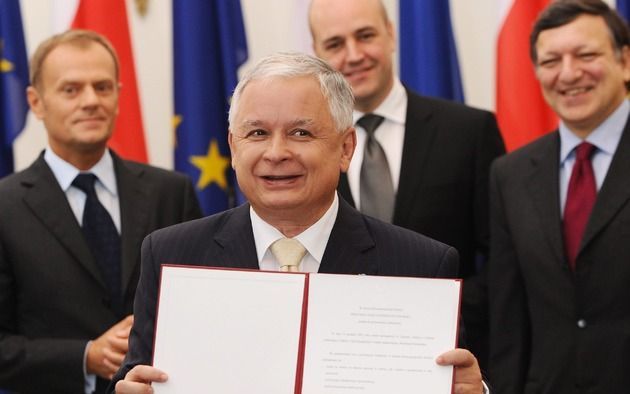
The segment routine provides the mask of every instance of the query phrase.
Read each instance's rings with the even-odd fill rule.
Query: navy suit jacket
[[[42,155],[29,168],[0,180],[0,387],[14,390],[21,393],[84,393],[83,357],[87,341],[98,337],[123,317],[115,313],[111,307],[108,290],[65,195]],[[113,158],[120,203],[122,251],[122,278],[125,314],[131,313],[140,266],[140,249],[143,238],[153,230],[201,216],[199,206],[190,180],[183,175],[137,163],[122,160],[114,154]]]
[[[152,358],[155,319],[161,264],[175,264],[254,269],[259,269],[248,203],[237,208],[202,219],[181,224],[154,232],[145,239],[142,249],[142,272],[136,295],[134,310],[135,319],[130,340],[130,348],[124,363],[114,380],[122,379],[133,366],[140,364],[151,364]],[[339,211],[318,272],[346,274],[455,278],[457,274],[458,256],[455,249],[416,233],[363,215],[340,199]]]
[[[570,270],[564,254],[559,192],[560,137],[556,131],[496,161],[492,168],[491,183],[491,256],[489,264],[489,283],[491,314],[491,376],[495,391],[500,394],[538,393],[542,394],[607,393],[628,392],[627,376],[630,369],[630,219],[630,123],[628,121],[597,198],[576,261],[576,273]]]

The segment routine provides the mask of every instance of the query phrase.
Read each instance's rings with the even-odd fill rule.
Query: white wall
[[[172,100],[172,85],[171,0],[150,0],[148,13],[144,18],[138,14],[134,0],[127,0],[144,121],[150,160],[153,164],[167,168],[172,168],[172,134],[171,130]],[[496,31],[498,24],[498,0],[451,0],[451,9],[467,103],[471,105],[492,110],[494,106],[494,47]],[[281,50],[299,50],[310,51],[310,40],[305,13],[308,0],[241,0],[247,33],[249,52],[249,64],[263,56]],[[24,27],[29,55],[39,42],[54,32],[55,18],[53,13],[61,2],[72,9],[73,0],[42,1],[38,0],[21,0]],[[46,144],[45,132],[40,122],[29,115],[26,129],[17,140],[15,146],[16,168],[21,169],[30,164]],[[397,0],[384,0],[393,21],[397,24]]]

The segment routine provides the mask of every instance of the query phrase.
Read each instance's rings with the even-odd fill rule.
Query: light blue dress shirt
[[[575,160],[575,148],[584,141],[587,141],[596,147],[591,160],[595,178],[597,190],[599,191],[603,183],[617,148],[630,113],[630,103],[625,99],[620,106],[603,122],[588,135],[585,140],[581,139],[571,132],[565,124],[561,122],[559,127],[560,141],[560,207],[563,216],[567,195],[569,182]]]

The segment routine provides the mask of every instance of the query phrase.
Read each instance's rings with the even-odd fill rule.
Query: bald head
[[[324,9],[328,8],[331,4],[337,4],[349,3],[357,0],[312,0],[309,5],[308,14],[308,21],[311,34],[313,40],[315,40],[316,30],[315,32],[313,21],[313,15],[318,16],[317,13]],[[380,0],[359,0],[359,2],[363,4],[363,6],[368,8],[372,7],[377,8],[385,23],[391,23],[386,9],[382,1]]]
[[[379,106],[390,92],[394,82],[393,67],[393,54],[396,46],[393,26],[389,20],[383,4],[380,0],[313,0],[310,5],[309,20],[313,41],[313,49],[317,56],[325,60],[334,68],[342,73],[351,86],[355,97],[355,108],[362,112],[370,112]]]

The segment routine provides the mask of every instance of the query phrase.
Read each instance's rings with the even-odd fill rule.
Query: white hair
[[[293,78],[307,76],[312,76],[319,82],[322,94],[327,101],[331,116],[338,131],[342,132],[353,125],[353,116],[354,98],[351,88],[341,73],[335,70],[326,62],[318,58],[306,54],[294,52],[284,52],[268,56],[262,59],[257,63],[245,74],[236,87],[232,97],[229,113],[229,124],[233,124],[239,106],[239,102],[245,88],[251,81],[278,78]]]

